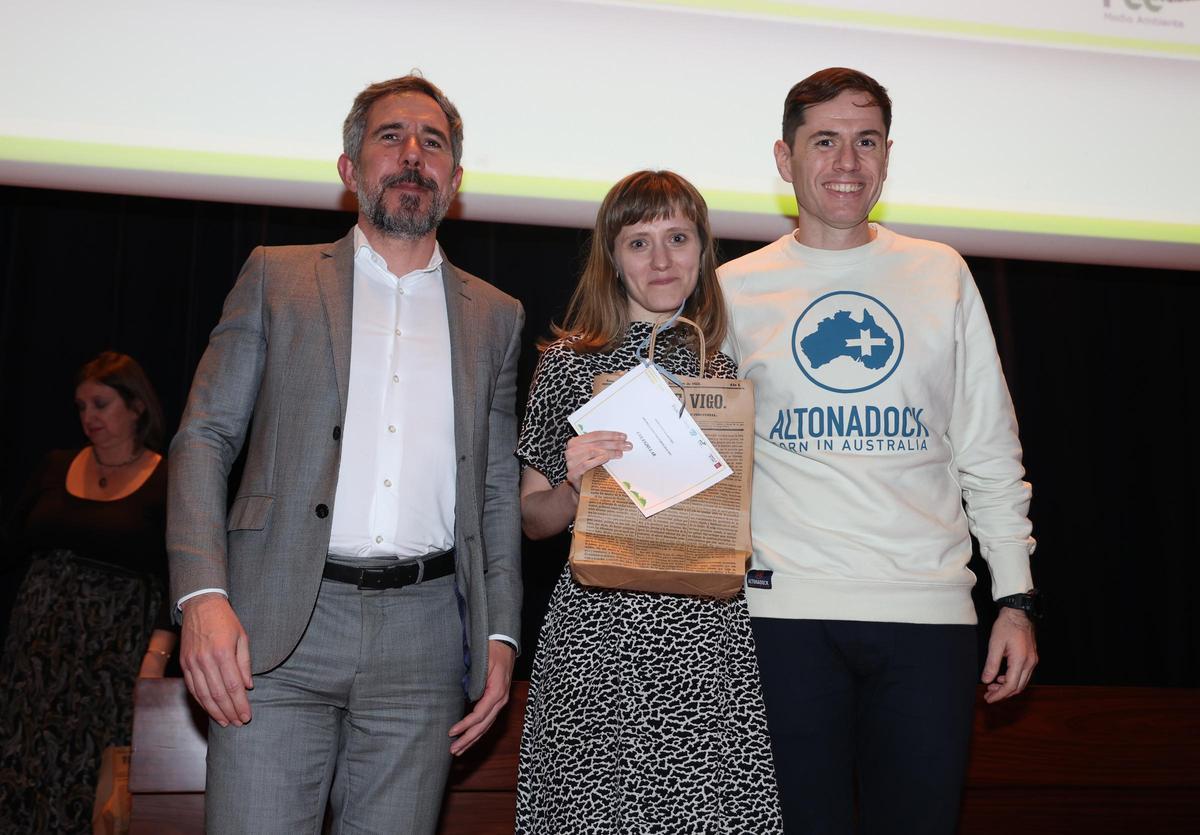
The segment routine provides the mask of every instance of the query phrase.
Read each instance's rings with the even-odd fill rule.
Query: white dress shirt
[[[456,464],[450,345],[440,248],[435,248],[428,265],[398,278],[388,270],[385,260],[371,248],[360,228],[355,226],[354,292],[349,390],[329,553],[343,558],[393,555],[413,557],[450,549],[454,544]]]
[[[440,247],[436,247],[427,266],[398,278],[388,270],[384,259],[371,248],[360,228],[356,225],[351,361],[348,399],[329,554],[341,557],[420,556],[453,548],[457,472],[449,332]],[[518,647],[512,637],[493,633],[488,637]]]

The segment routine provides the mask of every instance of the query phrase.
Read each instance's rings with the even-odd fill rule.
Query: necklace
[[[128,466],[141,458],[144,453],[145,449],[141,448],[134,452],[127,460],[117,463],[106,463],[101,460],[96,451],[95,447],[92,447],[92,452],[93,460],[101,471],[98,483],[101,488],[105,488],[108,486],[107,471],[116,470]]]

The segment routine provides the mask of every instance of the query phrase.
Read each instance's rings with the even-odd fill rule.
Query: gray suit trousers
[[[241,728],[210,723],[205,819],[209,833],[320,834],[328,797],[332,833],[434,833],[450,762],[448,729],[464,715],[463,630],[452,576],[398,589],[362,590],[348,584],[323,579],[312,618],[297,648],[279,667],[254,676],[251,722]]]

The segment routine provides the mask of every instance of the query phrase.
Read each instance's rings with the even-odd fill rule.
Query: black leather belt
[[[360,568],[326,561],[322,577],[332,580],[356,585],[360,589],[381,589],[396,588],[431,580],[453,574],[455,569],[455,551],[452,549],[446,552],[430,557],[385,567]]]

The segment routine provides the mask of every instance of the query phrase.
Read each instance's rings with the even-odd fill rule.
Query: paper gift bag
[[[741,591],[751,549],[749,522],[753,455],[754,402],[751,381],[672,376],[684,406],[734,472],[731,476],[682,502],[646,518],[605,469],[597,466],[583,476],[569,559],[574,579],[587,586],[665,593],[730,597]],[[596,393],[622,375],[608,374],[597,377],[592,388]],[[652,362],[658,328],[651,335],[648,360]],[[705,368],[705,347],[700,334],[700,368]],[[680,317],[677,321],[697,327],[691,321]]]
[[[130,831],[131,797],[128,784],[131,750],[130,746],[108,746],[103,750],[93,810],[92,822],[94,835],[124,835]]]

